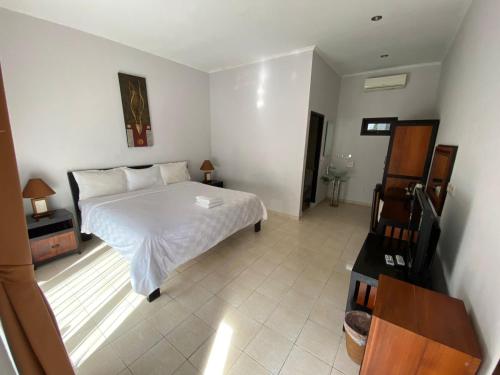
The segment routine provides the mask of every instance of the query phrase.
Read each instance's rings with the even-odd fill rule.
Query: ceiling
[[[471,0],[211,0],[0,0],[0,7],[20,12],[96,35],[209,72],[261,60],[269,57],[302,49],[308,46],[316,46],[331,66],[341,75],[396,66],[441,61],[458,28]],[[371,22],[370,17],[381,14],[384,18],[378,22]],[[390,54],[387,58],[381,59],[380,54]]]

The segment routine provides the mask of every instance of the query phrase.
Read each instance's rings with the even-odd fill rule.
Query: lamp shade
[[[213,171],[215,169],[210,160],[204,160],[200,168],[200,170],[205,171]]]
[[[23,191],[23,198],[41,198],[49,196],[55,194],[54,190],[49,186],[41,179],[37,178],[38,179],[30,179],[26,185]]]

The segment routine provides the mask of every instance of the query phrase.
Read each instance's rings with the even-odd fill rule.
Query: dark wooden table
[[[385,264],[385,254],[392,255],[396,263],[395,255],[398,254],[406,258],[407,248],[407,242],[398,240],[375,234],[369,233],[366,238],[362,248],[359,253],[352,270],[348,295],[346,305],[346,311],[356,310],[371,310],[374,304],[378,283],[379,276],[382,274],[403,280],[407,280],[407,271],[406,267],[396,265],[392,266]]]

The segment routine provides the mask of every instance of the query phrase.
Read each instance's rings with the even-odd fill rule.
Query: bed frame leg
[[[260,232],[261,230],[261,221],[257,222],[254,226],[254,231],[256,232]]]
[[[160,297],[161,293],[160,292],[160,288],[155,289],[152,293],[147,296],[147,300],[148,302],[152,302],[153,301],[159,297]]]

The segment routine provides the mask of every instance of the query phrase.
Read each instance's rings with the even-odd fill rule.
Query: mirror
[[[448,184],[450,180],[453,168],[458,147],[456,146],[438,145],[435,150],[434,156],[427,184],[426,191],[438,215],[441,215],[446,197]]]
[[[327,156],[331,155],[333,144],[333,124],[330,120],[326,120],[325,132],[324,141],[323,156]]]

